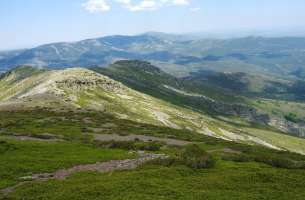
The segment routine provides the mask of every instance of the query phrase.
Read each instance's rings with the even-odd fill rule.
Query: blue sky
[[[305,0],[0,0],[0,24],[1,28],[0,35],[0,49],[9,49],[29,47],[41,44],[59,41],[72,41],[89,38],[115,34],[135,34],[150,31],[157,31],[173,33],[208,32],[212,33],[227,32],[256,31],[261,30],[286,31],[290,33],[297,32],[305,30]]]

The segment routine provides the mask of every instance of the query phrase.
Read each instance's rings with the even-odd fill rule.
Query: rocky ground
[[[129,170],[134,169],[148,161],[159,158],[166,158],[167,156],[163,154],[157,154],[147,153],[139,151],[138,153],[139,157],[134,159],[118,160],[114,160],[106,162],[100,162],[93,164],[88,164],[78,165],[71,168],[65,169],[61,169],[52,173],[44,173],[34,174],[30,176],[22,177],[21,176],[19,180],[24,181],[12,187],[6,188],[0,191],[0,192],[4,194],[8,194],[12,192],[18,187],[28,182],[35,181],[45,181],[51,179],[56,179],[60,180],[64,179],[68,177],[74,173],[85,171],[94,171],[103,173],[118,170]]]

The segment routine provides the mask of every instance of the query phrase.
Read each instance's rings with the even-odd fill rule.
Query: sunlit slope
[[[163,125],[173,127],[179,129],[187,129],[200,131],[204,131],[209,120],[205,117],[191,111],[177,107],[147,95],[132,90],[122,84],[107,77],[86,69],[78,68],[72,68],[64,70],[40,71],[39,72],[21,79],[18,78],[18,70],[7,74],[0,80],[1,88],[1,98],[2,104],[1,109],[15,109],[26,108],[32,108],[45,107],[52,109],[61,110],[63,105],[76,109],[102,111],[115,115],[122,118],[126,118],[140,122],[151,123],[158,125]]]
[[[188,109],[173,105],[164,101],[136,91],[127,87],[121,83],[113,80],[108,77],[83,68],[73,68],[62,70],[40,70],[27,67],[18,68],[2,76],[0,83],[0,110],[8,110],[10,111],[32,109],[48,109],[62,112],[74,110],[83,111],[105,112],[114,116],[138,122],[170,127],[177,129],[188,130],[228,140],[260,144],[271,148],[282,149],[286,149],[303,153],[304,149],[294,146],[288,139],[286,143],[278,142],[275,138],[277,134],[281,140],[280,134],[275,132],[272,141],[258,135],[252,134],[251,135],[240,127],[233,126],[226,123],[201,114]],[[300,143],[305,145],[304,139],[297,139]]]

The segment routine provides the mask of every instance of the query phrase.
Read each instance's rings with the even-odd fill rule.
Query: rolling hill
[[[205,114],[186,107],[179,106],[134,90],[108,77],[87,69],[79,68],[74,68],[62,70],[51,70],[39,69],[25,66],[17,68],[3,75],[0,81],[1,96],[0,97],[0,111],[10,111],[37,110],[42,109],[57,112],[68,112],[72,111],[87,112],[101,112],[115,117],[121,119],[125,119],[140,123],[168,127],[180,130],[191,131],[206,135],[229,140],[262,145],[278,149],[287,149],[301,153],[305,152],[302,144],[304,140],[284,135],[276,131],[269,130],[265,128],[258,129],[250,125],[242,124],[237,125],[227,120],[220,120]],[[266,131],[270,133],[266,135],[259,135],[261,131]],[[153,69],[162,74],[158,69],[152,68]],[[284,143],[282,138],[286,138]],[[294,143],[299,140],[299,144]]]
[[[228,73],[206,72],[194,73],[186,78],[177,78],[167,73],[147,62],[134,60],[132,61],[118,61],[106,68],[93,68],[93,70],[119,81],[134,89],[182,107],[193,109],[195,111],[214,116],[237,117],[248,122],[265,126],[271,126],[284,132],[300,137],[304,137],[305,131],[303,115],[294,111],[298,108],[303,109],[303,103],[296,103],[292,101],[286,101],[293,105],[294,109],[290,110],[284,107],[285,103],[283,99],[290,95],[290,100],[296,98],[300,93],[289,92],[288,89],[292,84],[284,80],[261,76],[255,76],[243,73]],[[298,113],[295,117],[295,121],[291,118],[289,113]]]
[[[111,199],[137,199],[201,199],[207,197],[214,199],[235,199],[235,197],[259,199],[303,199],[304,193],[305,139],[288,135],[288,131],[279,131],[279,127],[255,124],[248,118],[249,114],[261,116],[261,110],[269,114],[275,111],[278,116],[289,111],[298,114],[286,116],[290,120],[300,124],[303,103],[273,99],[264,99],[258,96],[249,97],[250,86],[237,95],[235,85],[241,81],[214,72],[208,77],[197,74],[182,78],[178,78],[163,71],[150,63],[136,60],[115,62],[106,68],[83,68],[53,69],[21,66],[8,71],[0,76],[0,199],[97,199],[102,198]],[[252,75],[237,75],[243,80],[252,80]],[[224,88],[219,79],[227,80]]]

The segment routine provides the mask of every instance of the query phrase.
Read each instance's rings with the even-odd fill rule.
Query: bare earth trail
[[[10,139],[22,141],[31,141],[48,142],[59,142],[64,141],[64,140],[53,138],[41,138],[23,135],[3,135],[5,136],[0,135],[0,139]]]
[[[161,138],[152,136],[140,135],[132,135],[134,134],[123,136],[116,134],[93,134],[95,140],[102,141],[113,141],[111,140],[118,141],[133,141],[138,140],[146,142],[153,141],[163,142],[167,144],[168,145],[173,145],[182,146],[187,145],[192,143],[188,141],[174,139],[166,138]]]
[[[24,181],[17,184],[17,185],[0,190],[0,192],[6,195],[13,192],[18,187],[29,182],[34,181],[45,181],[51,179],[63,180],[68,177],[74,173],[85,171],[94,171],[104,173],[119,170],[129,170],[134,169],[148,161],[159,158],[166,158],[167,156],[163,154],[155,154],[139,152],[138,151],[139,157],[134,159],[117,160],[113,160],[106,162],[100,162],[93,164],[88,164],[78,165],[71,168],[65,169],[61,169],[52,173],[47,173],[33,174],[32,176],[22,177],[19,179]]]
[[[118,141],[132,141],[139,140],[144,142],[148,142],[153,141],[162,142],[168,145],[173,145],[182,146],[187,145],[192,143],[188,141],[175,139],[167,138],[153,137],[155,136],[138,135],[132,134],[124,136],[116,134],[92,134],[95,140],[102,141],[113,141],[111,140]],[[0,135],[0,139],[13,139],[23,141],[39,141],[44,142],[42,141],[49,142],[56,142],[65,141],[57,138],[53,135],[49,134],[45,134],[42,136],[48,136],[51,138],[40,138],[31,136],[23,135],[1,135],[1,132]]]

